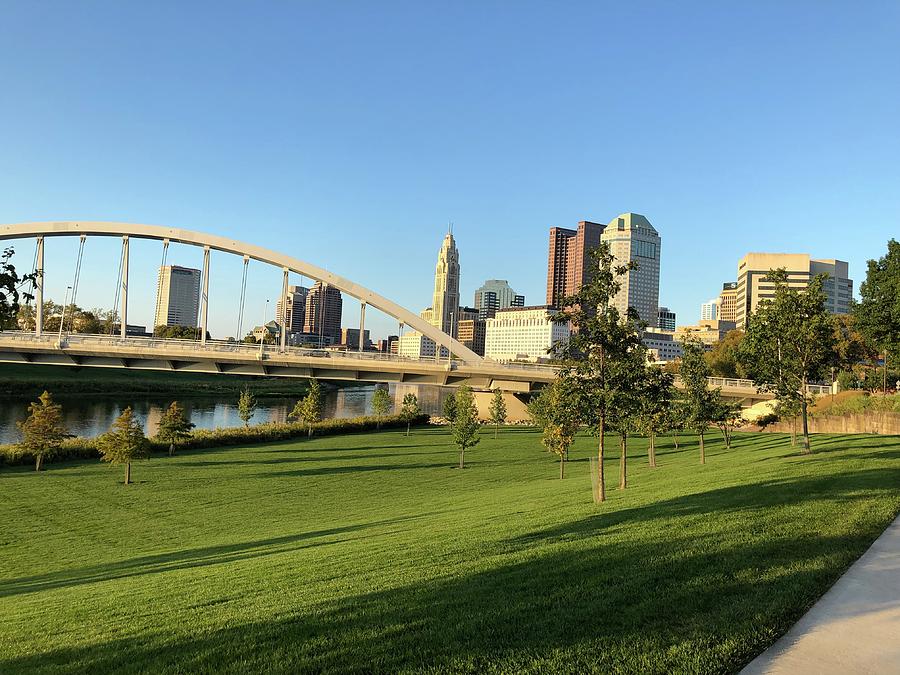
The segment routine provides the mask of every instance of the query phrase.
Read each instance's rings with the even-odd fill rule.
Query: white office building
[[[397,354],[402,357],[417,358],[434,358],[437,353],[437,346],[435,342],[426,336],[416,331],[409,331],[399,337],[399,341]],[[442,348],[441,353],[446,356],[446,349]]]
[[[198,269],[188,268],[173,265],[159,267],[155,326],[176,326],[197,327],[202,272]]]
[[[716,321],[719,317],[719,299],[716,298],[701,304],[700,321]]]
[[[548,352],[554,345],[567,341],[570,335],[569,325],[554,323],[550,318],[556,313],[556,309],[545,305],[519,308],[515,307],[497,310],[494,317],[486,319],[485,350],[485,357],[501,362],[516,361],[542,361],[552,357]]]

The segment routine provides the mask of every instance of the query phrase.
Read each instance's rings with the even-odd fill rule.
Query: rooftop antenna
[[[452,234],[452,229],[453,225],[452,221],[448,221],[448,232],[451,236]]]

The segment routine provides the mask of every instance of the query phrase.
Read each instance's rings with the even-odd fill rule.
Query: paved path
[[[741,675],[754,675],[763,673],[800,675],[900,673],[900,517],[898,517],[867,551],[805,615],[778,641],[741,671]]]

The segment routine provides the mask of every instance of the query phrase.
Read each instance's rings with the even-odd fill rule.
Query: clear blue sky
[[[660,302],[676,310],[681,324],[698,319],[699,305],[735,276],[737,259],[747,251],[790,251],[848,260],[858,287],[866,259],[883,254],[886,240],[900,232],[900,2],[798,2],[435,3],[309,2],[5,2],[0,7],[0,222],[63,219],[119,220],[170,225],[225,234],[324,265],[417,311],[430,304],[435,259],[447,221],[453,220],[461,256],[463,300],[486,278],[505,278],[534,304],[544,301],[548,227],[589,219],[605,222],[624,210],[645,214],[663,236]],[[241,260],[213,256],[212,329],[217,338],[234,333]],[[90,242],[79,305],[111,305],[117,258],[112,242]],[[133,289],[139,296],[130,319],[151,324],[159,244],[134,245]],[[52,242],[48,251],[48,293],[59,301],[71,276],[75,243]],[[281,273],[254,266],[247,315],[261,318],[264,297],[277,298]],[[200,251],[174,250],[170,261],[200,266]],[[31,267],[31,242],[18,246],[19,267]],[[393,328],[393,321],[371,318],[376,335]],[[347,324],[357,322],[358,304],[345,301]]]

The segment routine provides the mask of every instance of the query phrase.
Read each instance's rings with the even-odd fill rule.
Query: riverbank
[[[683,436],[677,451],[669,438],[658,439],[658,469],[648,468],[644,439],[629,442],[629,488],[609,491],[605,505],[592,504],[587,458],[596,454],[596,438],[578,436],[564,480],[559,480],[556,461],[541,449],[539,432],[516,427],[482,434],[480,444],[466,452],[467,469],[454,469],[459,456],[447,428],[423,427],[406,436],[405,429],[185,452],[133,464],[134,486],[123,486],[121,469],[92,460],[52,465],[39,474],[25,466],[3,469],[4,508],[0,512],[0,672],[143,672],[252,672],[735,672],[787,630],[878,537],[900,508],[898,456],[900,437],[816,437],[814,456],[802,457],[784,436],[737,433],[731,451],[717,438],[707,437],[707,463],[701,466],[696,436]],[[609,488],[617,482],[618,438],[609,437],[606,471]]]
[[[88,394],[99,397],[105,396],[168,395],[181,397],[207,397],[214,394],[237,394],[248,386],[257,397],[291,397],[305,394],[308,380],[287,378],[271,378],[250,376],[154,371],[38,365],[0,364],[0,398],[36,397],[46,390],[58,398]]]

